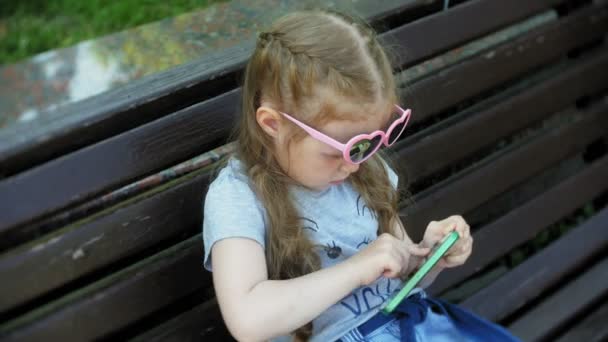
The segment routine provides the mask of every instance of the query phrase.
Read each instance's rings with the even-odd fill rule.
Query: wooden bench
[[[399,169],[401,184],[411,191],[414,199],[403,203],[401,214],[412,237],[420,238],[427,221],[462,212],[474,229],[475,249],[469,263],[441,275],[428,291],[456,302],[506,326],[527,341],[598,341],[608,338],[608,228],[608,96],[608,2],[569,0],[456,0],[443,12],[443,1],[412,1],[402,5],[382,5],[368,17],[385,43],[401,57],[396,73],[402,85],[403,102],[415,112],[407,135],[388,152]],[[214,162],[232,148],[225,141],[235,121],[239,89],[236,80],[252,47],[251,42],[63,108],[54,121],[0,136],[0,341],[69,341],[134,339],[139,341],[230,340],[214,299],[210,275],[202,269],[201,206]]]

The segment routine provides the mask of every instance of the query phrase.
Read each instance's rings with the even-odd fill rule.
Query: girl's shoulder
[[[234,209],[239,209],[243,206],[253,207],[257,207],[262,211],[262,206],[255,193],[245,170],[244,166],[238,159],[231,157],[221,169],[215,178],[210,184],[205,197],[205,208],[206,212],[209,207],[218,208],[234,207]]]
[[[249,188],[250,183],[242,162],[235,157],[231,157],[219,171],[216,176],[210,184],[209,190],[214,188],[221,187],[238,187]]]

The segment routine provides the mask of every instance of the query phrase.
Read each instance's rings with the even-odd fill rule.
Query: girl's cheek
[[[333,155],[322,154],[321,157],[322,161],[328,166],[332,168],[336,168],[338,167],[340,163],[342,158],[341,156],[337,157]]]

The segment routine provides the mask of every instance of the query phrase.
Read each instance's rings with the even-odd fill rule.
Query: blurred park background
[[[173,0],[169,1],[153,0],[124,0],[118,1],[96,0],[23,0],[19,1],[3,1],[0,7],[0,65],[14,63],[39,53],[53,49],[67,47],[83,41],[177,15],[205,8],[214,3],[227,1],[225,0]]]

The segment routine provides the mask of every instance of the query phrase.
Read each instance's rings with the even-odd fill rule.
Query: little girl
[[[453,305],[428,297],[420,287],[399,306],[394,315],[387,316],[379,312],[385,302],[401,288],[403,279],[419,266],[432,247],[453,229],[462,237],[420,286],[428,286],[442,269],[462,265],[472,252],[472,240],[467,223],[459,215],[429,224],[421,242],[413,244],[398,217],[397,175],[376,152],[380,147],[394,144],[405,129],[412,111],[400,107],[391,65],[372,30],[364,23],[335,12],[307,11],[288,15],[278,20],[268,31],[261,33],[245,72],[242,105],[242,118],[238,129],[237,151],[210,186],[205,201],[203,231],[205,250],[204,267],[211,270],[218,302],[227,327],[236,339],[245,341],[288,340],[291,335],[298,340],[325,341],[456,341],[460,340],[515,341],[506,330]]]

